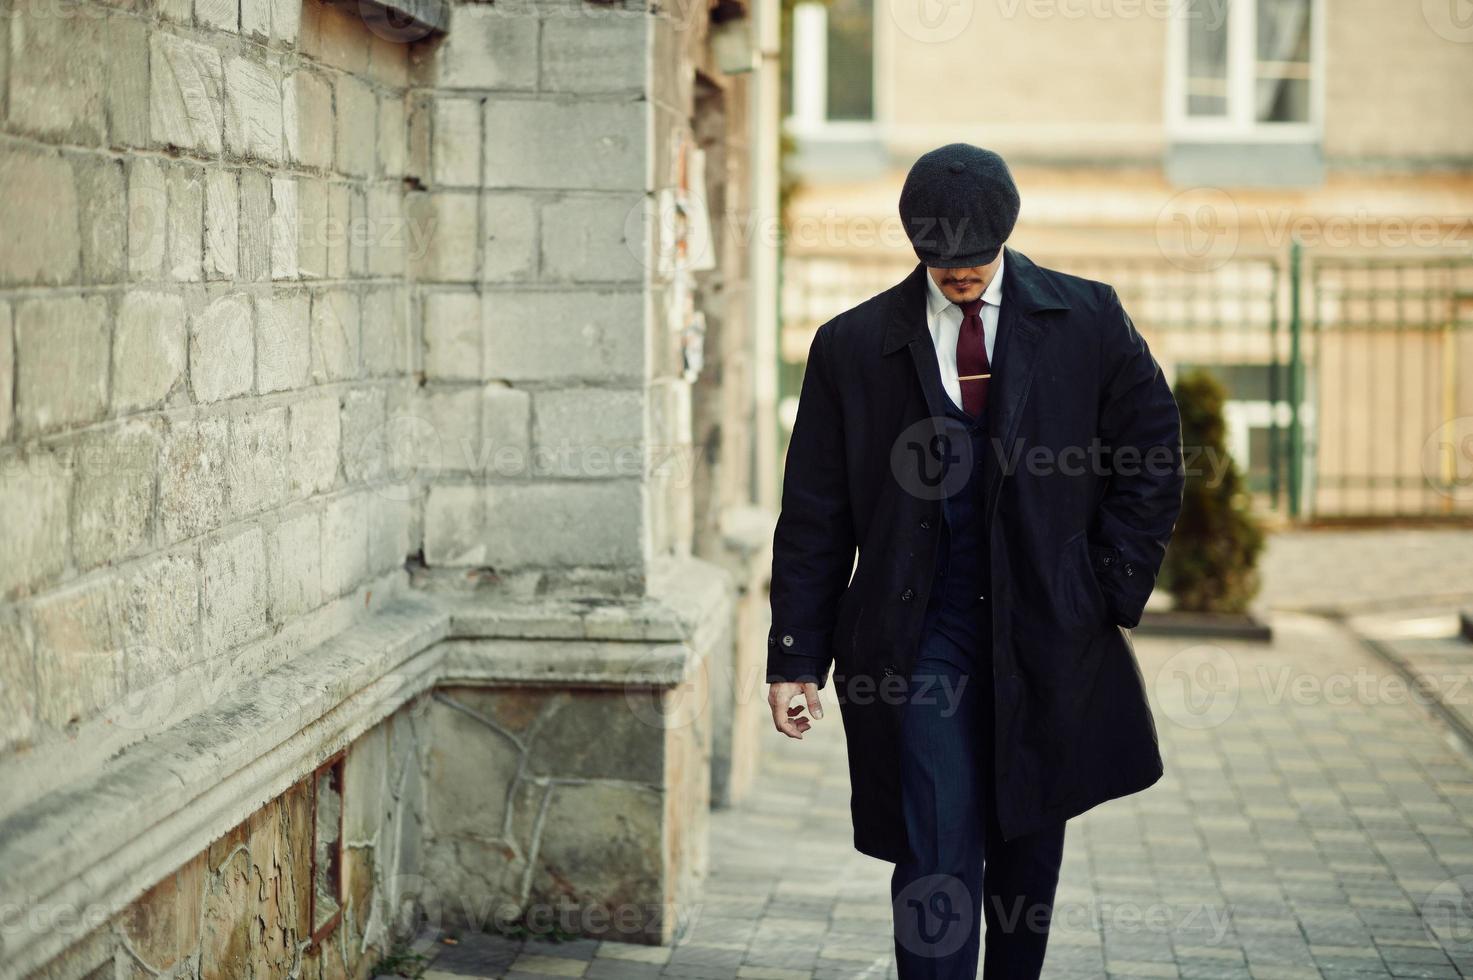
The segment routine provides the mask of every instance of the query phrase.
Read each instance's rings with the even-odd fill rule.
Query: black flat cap
[[[899,197],[899,210],[902,223],[919,259],[929,267],[956,268],[980,266],[991,262],[1011,233],[1020,209],[1020,196],[1005,161],[997,153],[965,143],[952,143],[924,153],[910,168]]]

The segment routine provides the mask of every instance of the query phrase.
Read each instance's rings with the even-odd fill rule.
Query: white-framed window
[[[1324,0],[1178,0],[1173,9],[1166,90],[1168,127],[1173,136],[1193,139],[1317,141],[1322,126]]]
[[[875,0],[833,0],[829,3],[798,3],[793,10],[791,46],[791,72],[788,126],[798,133],[808,135],[858,133],[870,130],[876,118],[875,76]]]

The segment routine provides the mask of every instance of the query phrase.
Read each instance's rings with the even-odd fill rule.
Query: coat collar
[[[928,337],[926,266],[918,261],[916,266],[906,278],[888,290],[889,300],[881,354],[887,355],[919,337]],[[1005,245],[1002,278],[1002,310],[1011,308],[1024,315],[1045,309],[1068,309],[1069,305],[1060,296],[1038,267],[1023,254]]]
[[[992,452],[1011,447],[1030,390],[1043,336],[1043,318],[1033,315],[1041,311],[1070,309],[1038,267],[1020,253],[1008,248],[1003,263],[1003,292],[993,358],[993,378],[989,386],[987,425]],[[908,348],[929,409],[933,437],[944,437],[949,423],[943,400],[950,398],[943,391],[927,313],[924,263],[919,263],[909,276],[889,291],[891,303],[882,354],[904,347]],[[1003,466],[994,466],[985,485],[988,498],[995,501],[997,486],[1003,475]]]

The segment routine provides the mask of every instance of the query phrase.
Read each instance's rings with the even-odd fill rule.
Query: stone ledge
[[[0,827],[15,812],[77,780],[78,775],[101,770],[133,745],[164,733],[168,728],[216,703],[242,677],[256,677],[315,650],[369,616],[375,615],[407,595],[403,570],[370,580],[351,592],[286,625],[281,630],[243,644],[223,656],[174,666],[145,689],[131,691],[95,716],[66,731],[64,739],[43,741],[0,759],[0,784],[8,790],[0,796]]]
[[[479,639],[450,639],[439,645],[442,655],[439,684],[535,684],[565,686],[609,686],[665,687],[679,685],[690,676],[694,662],[689,648],[682,644],[649,645],[629,642]]]
[[[645,596],[635,600],[546,598],[529,600],[519,597],[446,595],[442,600],[451,617],[450,637],[461,639],[500,638],[625,641],[630,642],[687,642],[738,585],[728,573],[703,560],[683,558],[661,561],[650,573]]]
[[[236,686],[228,697],[157,736],[133,744],[101,767],[0,821],[0,892],[10,902],[113,914],[173,870],[181,855],[192,855],[284,791],[298,778],[432,683],[437,653],[429,652],[448,629],[446,617],[429,602],[404,599],[284,667]],[[16,931],[3,937],[2,976],[25,975],[82,938],[63,929],[41,928],[25,915]]]
[[[132,743],[97,768],[0,819],[0,895],[9,903],[115,914],[176,868],[180,855],[196,854],[325,760],[415,697],[447,682],[460,686],[517,683],[616,686],[676,686],[699,669],[707,638],[720,630],[728,575],[703,561],[669,561],[653,596],[618,611],[605,602],[594,619],[620,638],[589,642],[587,616],[574,618],[585,625],[555,629],[552,601],[519,617],[493,604],[477,611],[474,601],[448,602],[442,597],[412,593],[292,661],[232,688],[226,697],[151,737]],[[23,915],[18,929],[0,937],[0,977],[25,976],[85,937],[86,928],[73,933]],[[526,637],[527,630],[585,635]]]

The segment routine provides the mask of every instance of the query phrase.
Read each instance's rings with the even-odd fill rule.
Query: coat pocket
[[[1093,630],[1110,625],[1109,603],[1094,570],[1086,531],[1079,531],[1070,537],[1062,548],[1056,574],[1055,589],[1058,607],[1061,613],[1071,624]]]

